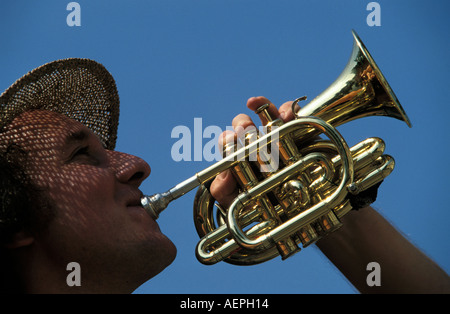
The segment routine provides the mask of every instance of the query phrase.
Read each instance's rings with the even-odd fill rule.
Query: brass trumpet
[[[268,130],[265,134],[249,133],[245,135],[245,143],[231,142],[224,145],[224,158],[164,193],[142,197],[141,204],[155,220],[169,203],[199,186],[194,203],[194,223],[201,239],[197,246],[196,255],[199,261],[205,264],[212,264],[223,260],[236,265],[251,265],[266,261],[279,255],[284,259],[300,251],[300,245],[306,247],[341,226],[340,218],[353,209],[348,196],[357,194],[380,182],[391,173],[394,167],[394,158],[384,154],[384,141],[378,138],[370,138],[350,148],[337,130],[337,126],[355,119],[370,116],[388,116],[404,121],[411,128],[410,121],[383,75],[357,34],[353,30],[354,44],[350,59],[345,68],[335,82],[308,104],[296,112],[296,104],[306,98],[299,98],[291,105],[296,119],[286,123],[269,115],[266,104],[256,110]],[[241,192],[228,209],[221,208],[209,194],[208,185],[217,175],[230,168],[241,188]],[[267,162],[273,155],[275,145],[279,159],[278,169],[271,169]],[[265,158],[249,159],[255,155],[266,154]],[[319,139],[319,133],[327,136],[328,140]]]

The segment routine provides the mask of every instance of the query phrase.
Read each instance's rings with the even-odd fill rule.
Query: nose
[[[111,164],[112,168],[113,168],[117,178],[121,183],[131,184],[137,187],[150,175],[151,169],[148,163],[142,159],[133,155],[128,154],[115,151],[109,151]]]

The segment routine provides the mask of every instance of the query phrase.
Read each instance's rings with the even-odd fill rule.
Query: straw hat
[[[0,96],[0,132],[17,116],[26,111],[37,109],[48,110],[62,114],[85,125],[99,137],[105,148],[113,150],[116,144],[119,113],[119,97],[114,79],[104,66],[92,60],[71,58],[48,63],[31,71],[18,80]]]

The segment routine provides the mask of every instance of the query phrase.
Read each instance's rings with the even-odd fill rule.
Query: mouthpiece
[[[144,208],[147,212],[154,220],[158,219],[159,215],[163,210],[167,208],[168,204],[174,199],[171,195],[169,190],[168,192],[163,193],[159,193],[149,196],[145,196],[141,198],[141,203]]]
[[[154,220],[158,219],[160,213],[167,208],[168,204],[174,200],[182,196],[193,189],[199,186],[201,183],[196,174],[194,176],[180,183],[168,191],[163,193],[159,193],[149,196],[143,196],[141,199],[141,204],[147,212]]]

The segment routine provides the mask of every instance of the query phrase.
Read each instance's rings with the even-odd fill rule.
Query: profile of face
[[[112,287],[116,284],[118,289],[135,288],[160,272],[174,260],[176,253],[176,248],[168,238],[162,234],[158,225],[145,211],[140,205],[141,192],[138,187],[150,173],[150,166],[140,158],[119,152],[105,149],[96,135],[82,124],[57,113],[41,110],[27,111],[14,119],[0,139],[2,144],[6,141],[14,143],[27,152],[26,166],[25,170],[34,184],[38,186],[49,200],[55,214],[44,231],[33,235],[31,244],[41,260],[46,260],[67,276],[66,265],[71,262],[79,263],[82,273],[83,286],[91,284],[94,290],[96,285],[107,283]]]

